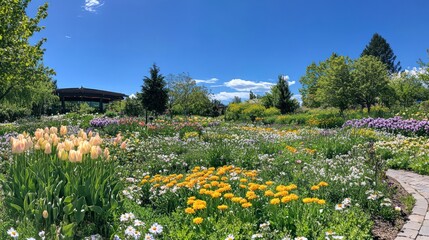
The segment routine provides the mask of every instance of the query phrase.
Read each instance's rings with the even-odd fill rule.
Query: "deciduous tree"
[[[381,97],[383,92],[385,92],[388,85],[388,73],[386,65],[381,62],[377,57],[371,56],[362,56],[353,63],[351,74],[352,79],[353,83],[352,87],[353,89],[354,103],[356,103],[366,107],[369,113],[372,106],[377,103],[377,100]]]

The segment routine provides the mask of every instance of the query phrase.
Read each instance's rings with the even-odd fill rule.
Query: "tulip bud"
[[[30,137],[28,137],[26,142],[25,151],[26,151],[32,148],[33,147],[33,143]]]
[[[104,157],[107,161],[110,157],[110,153],[108,148],[106,147],[104,150]]]
[[[126,149],[126,141],[122,142],[122,143],[120,147],[123,151],[124,150]]]
[[[66,151],[62,149],[60,151],[59,149],[58,155],[60,159],[64,161],[68,159],[69,156],[67,151]]]
[[[77,151],[73,150],[71,150],[70,149],[68,158],[70,162],[76,162],[76,155]]]
[[[97,160],[101,151],[100,147],[98,146],[92,146],[91,148],[90,155],[91,159],[95,160],[96,158]]]
[[[42,138],[44,133],[42,129],[37,129],[35,133],[35,137],[37,141],[39,139]]]
[[[64,136],[65,135],[67,134],[67,127],[65,126],[61,126],[60,129],[60,135]]]
[[[48,218],[49,214],[47,210],[44,210],[42,214],[43,218],[46,219]]]
[[[53,134],[57,134],[58,133],[58,129],[55,127],[51,127],[50,129],[50,133]]]
[[[52,150],[51,145],[50,143],[46,143],[45,145],[44,152],[46,154],[51,154]]]
[[[83,155],[81,151],[79,150],[77,151],[76,152],[76,162],[80,162],[78,163],[82,162]]]

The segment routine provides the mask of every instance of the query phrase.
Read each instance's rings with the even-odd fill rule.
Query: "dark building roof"
[[[56,89],[56,93],[62,101],[89,101],[98,102],[102,101],[104,103],[108,103],[112,101],[119,100],[123,100],[127,95],[120,93],[113,92],[101,90],[86,88],[80,87],[82,88],[70,88]]]

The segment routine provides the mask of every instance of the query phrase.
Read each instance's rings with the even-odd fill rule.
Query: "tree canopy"
[[[6,0],[0,4],[0,100],[3,106],[12,106],[15,108],[26,108],[32,110],[34,109],[36,114],[44,108],[46,104],[55,100],[54,92],[55,84],[52,80],[52,76],[56,73],[51,69],[43,65],[43,60],[44,50],[42,46],[47,39],[43,38],[32,45],[29,40],[34,41],[33,37],[35,33],[40,32],[44,27],[39,26],[40,21],[47,17],[47,4],[40,6],[35,17],[32,18],[27,15],[26,10],[31,0],[18,0],[14,1]]]
[[[341,113],[348,108],[351,102],[353,95],[353,84],[351,79],[350,70],[350,61],[349,57],[332,55],[326,62],[327,66],[325,70],[323,75],[319,79],[317,85],[316,96],[316,100],[328,106],[331,106],[339,108]]]
[[[150,77],[144,77],[144,83],[142,87],[142,91],[141,98],[143,106],[147,111],[151,111],[157,113],[155,114],[160,114],[164,113],[167,107],[168,95],[168,91],[164,77],[160,72],[160,68],[155,64],[149,69]]]
[[[377,57],[371,56],[363,56],[352,63],[351,75],[353,83],[353,87],[352,85],[355,101],[355,103],[359,104],[366,107],[369,113],[372,106],[376,104],[378,99],[382,96],[382,93],[386,91],[388,86],[388,75],[387,68]]]
[[[295,107],[295,106],[292,99],[292,93],[290,92],[289,85],[287,80],[283,75],[279,75],[278,77],[278,81],[276,85],[272,87],[271,92],[272,92],[273,100],[274,107],[278,108],[282,114],[289,113],[293,112]]]
[[[382,36],[377,33],[375,33],[371,39],[369,43],[365,48],[361,54],[361,56],[365,56],[369,55],[377,57],[380,61],[386,64],[387,68],[390,73],[396,73],[400,71],[401,69],[400,62],[395,63],[396,59],[396,56],[393,51],[389,44]]]
[[[190,77],[186,72],[181,74],[174,75],[170,74],[167,78],[169,83],[169,107],[171,112],[180,113],[186,115],[190,114],[207,115],[211,113],[212,104],[210,98],[210,93],[205,87],[197,85],[195,80]]]

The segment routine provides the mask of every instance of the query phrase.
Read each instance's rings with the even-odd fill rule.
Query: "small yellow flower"
[[[243,203],[241,206],[244,208],[248,208],[252,206],[253,205],[249,202],[245,202],[247,203]]]
[[[243,183],[247,182],[247,179],[242,178],[241,180],[240,178],[240,182]]]
[[[202,223],[203,222],[203,218],[199,217],[197,217],[193,219],[193,223],[198,225]]]
[[[217,181],[212,181],[211,184],[211,186],[218,186],[219,184],[219,182]]]
[[[322,181],[322,182],[319,183],[318,186],[323,187],[325,187],[329,185],[327,182]]]
[[[275,205],[279,204],[280,203],[280,199],[278,198],[274,198],[270,200],[270,204]]]
[[[272,181],[267,181],[265,184],[269,186],[274,184],[274,182]]]
[[[320,187],[316,185],[315,185],[311,187],[311,190],[316,191],[314,190],[319,190]]]
[[[326,203],[326,201],[322,199],[321,199],[317,201],[317,205],[318,204],[322,205]]]
[[[185,209],[185,213],[190,214],[194,214],[195,212],[196,211],[192,208],[189,208],[189,207]]]
[[[220,192],[214,191],[211,195],[212,198],[217,198],[221,197],[222,194]]]
[[[265,191],[264,195],[267,196],[274,196],[274,192],[270,190],[266,190],[268,191]]]
[[[228,209],[228,206],[226,205],[219,205],[217,208],[222,211]]]
[[[225,193],[223,196],[228,199],[230,199],[234,197],[234,194],[232,193]]]

